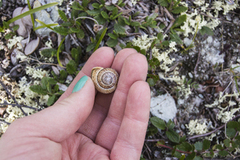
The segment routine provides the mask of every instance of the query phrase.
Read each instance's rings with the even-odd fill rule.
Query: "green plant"
[[[162,139],[157,141],[156,145],[159,147],[163,147],[171,150],[171,154],[175,157],[179,158],[180,159],[193,160],[191,159],[198,160],[203,160],[204,157],[208,157],[212,158],[217,155],[221,157],[231,156],[235,158],[233,153],[236,149],[240,147],[240,135],[239,137],[238,133],[240,130],[240,122],[234,121],[230,121],[226,124],[225,135],[225,139],[222,140],[222,145],[221,143],[217,144],[210,141],[206,139],[192,143],[191,142],[187,140],[186,136],[184,136],[180,137],[178,133],[174,130],[175,125],[170,119],[167,124],[164,120],[163,120],[156,117],[151,117],[150,120],[151,124],[155,127],[161,130],[166,135],[167,139]],[[156,134],[157,130],[154,130],[156,131],[151,133],[152,134]],[[166,145],[166,141],[170,141],[171,143],[168,142],[168,145]],[[193,137],[197,139],[197,136]],[[170,143],[173,146],[169,146]],[[236,118],[240,116],[239,114]],[[187,139],[192,139],[191,137]],[[220,127],[223,128],[225,127]]]
[[[26,16],[34,13],[39,11],[50,7],[59,4],[56,2],[52,3],[51,3],[38,7],[33,9],[29,9],[29,11],[23,13],[13,18],[8,21],[7,22],[3,21],[3,26],[0,26],[0,32],[4,32],[6,28],[7,29],[9,28],[9,24],[10,24],[16,21],[17,20],[22,18]]]
[[[47,104],[49,106],[53,104],[56,100],[57,99],[62,95],[62,94],[64,92],[59,90],[59,86],[57,85],[57,81],[52,78],[48,77],[43,77],[41,81],[41,84],[39,85],[32,85],[30,88],[32,91],[37,93],[41,95],[49,95],[49,98]]]

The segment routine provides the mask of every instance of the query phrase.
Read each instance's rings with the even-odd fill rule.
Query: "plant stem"
[[[161,144],[157,144],[155,145],[159,146],[173,150],[174,150],[174,148]],[[181,153],[191,154],[193,152],[182,151],[177,149],[174,151],[177,151]]]
[[[33,25],[33,29],[35,29],[34,19],[33,14],[30,14],[32,23]],[[33,9],[31,7],[31,6],[30,2],[31,1],[27,0],[29,10]]]
[[[210,132],[203,134],[193,136],[188,138],[188,140],[194,139],[197,138],[204,137],[210,135],[215,132],[225,127],[226,124],[224,124],[214,130]],[[235,116],[232,120],[233,120],[240,117],[240,114],[239,114]],[[229,122],[228,120],[227,124]]]
[[[105,28],[105,29],[102,33],[94,49],[95,52],[98,48],[100,44],[106,33],[108,28]]]
[[[15,98],[13,95],[12,97],[12,95],[2,81],[0,79],[0,83],[7,93],[14,101],[17,105],[18,103]],[[27,114],[22,108],[18,106],[18,107],[22,112],[26,117],[27,115]]]
[[[75,21],[79,19],[88,19],[92,20],[98,25],[100,24],[97,22],[98,21],[93,18],[85,16],[81,16],[83,17],[79,17],[75,19]]]
[[[58,47],[57,54],[57,58],[58,64],[62,67],[63,67],[60,60],[59,55],[61,46],[63,43],[65,39],[65,36],[60,43]]]

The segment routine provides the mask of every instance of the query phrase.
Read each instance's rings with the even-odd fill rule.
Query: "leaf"
[[[74,1],[71,7],[72,8],[75,10],[80,10],[81,11],[85,9],[80,5],[78,1]]]
[[[178,34],[174,32],[175,33],[172,33],[170,34],[171,40],[172,41],[176,42],[177,44],[182,45],[183,43],[181,39]]]
[[[213,146],[212,149],[214,150],[215,149],[219,149],[220,150],[224,149],[221,144],[217,144]]]
[[[65,80],[66,79],[68,75],[66,71],[65,70],[61,70],[60,73],[59,79],[61,80]]]
[[[108,28],[104,28],[106,29],[102,29],[102,33],[99,39],[98,40],[98,41],[94,49],[95,52],[98,48],[100,44],[106,33]]]
[[[179,145],[177,145],[177,149],[183,151],[191,151],[193,147],[192,146],[192,145],[187,142],[184,142]]]
[[[186,159],[187,160],[193,160],[195,157],[196,153],[194,152],[193,152],[187,156]]]
[[[74,74],[75,73],[77,69],[77,65],[74,60],[70,60],[66,66],[66,69],[69,74]]]
[[[237,131],[233,128],[226,128],[226,134],[229,138],[233,138],[235,136],[236,132]]]
[[[153,78],[148,78],[147,81],[150,87],[154,86],[156,82],[155,82]]]
[[[31,87],[30,85],[30,90],[39,94],[43,95],[47,95],[48,91],[47,93],[47,89],[42,89],[44,88],[40,85],[32,85]]]
[[[182,12],[184,12],[188,10],[188,8],[184,6],[179,6],[175,8],[171,11],[173,12],[171,13],[178,14]]]
[[[163,39],[163,34],[162,33],[158,33],[157,36],[158,40],[162,41]]]
[[[228,139],[226,139],[223,141],[225,146],[228,147],[230,147],[230,140]]]
[[[112,5],[105,5],[105,7],[108,11],[112,11],[114,8],[118,8]]]
[[[186,14],[179,16],[175,21],[172,27],[171,28],[179,27],[180,26],[185,22],[187,18]]]
[[[115,30],[117,34],[125,35],[125,28],[120,25],[119,24],[117,21],[114,25],[114,30]]]
[[[104,19],[100,13],[98,15],[94,17],[98,22],[100,25],[104,25],[106,23],[106,19]]]
[[[45,57],[48,57],[49,58],[53,56],[54,55],[56,55],[57,50],[53,48],[48,48],[50,49],[45,49],[39,52]]]
[[[104,11],[101,11],[101,14],[103,18],[108,19],[109,19],[109,18],[108,14]]]
[[[180,143],[181,143],[185,141],[186,141],[186,135],[182,136],[184,137],[180,137]]]
[[[202,151],[203,147],[203,143],[201,142],[196,142],[194,145],[196,150],[198,151]]]
[[[67,17],[63,11],[59,9],[58,8],[58,12],[60,17],[63,21],[67,22]]]
[[[199,156],[196,156],[196,158],[195,156],[193,160],[203,160],[203,158]]]
[[[92,10],[87,10],[87,13],[92,16],[96,16],[101,13],[101,10],[99,9],[96,9]]]
[[[235,121],[231,121],[227,123],[227,127],[229,128],[233,128],[237,130],[238,131],[240,131],[240,123]]]
[[[83,39],[85,35],[84,31],[81,29],[80,28],[78,34],[77,32],[77,36],[79,39]]]
[[[180,139],[180,137],[178,133],[171,129],[171,130],[166,131],[166,134],[169,140],[175,143],[179,143]]]
[[[114,39],[110,38],[106,43],[109,47],[115,47],[118,43],[118,39]]]
[[[38,30],[39,29],[47,27],[47,28],[51,27],[50,28],[54,26],[57,26],[58,24],[59,23],[55,23],[53,24],[47,24],[40,26],[39,26],[35,28],[34,27],[34,31]],[[63,26],[62,23],[61,25]]]
[[[59,85],[55,85],[53,89],[53,93],[56,94],[54,93],[58,94],[60,92],[58,92],[59,88]],[[57,91],[58,93],[56,93]]]
[[[118,19],[118,24],[122,26],[125,26],[126,24],[125,20],[126,22],[127,19],[122,16],[119,16]]]
[[[176,157],[180,159],[182,156],[182,154],[180,152],[176,151],[172,154],[175,158]],[[184,158],[185,158],[185,157],[184,156]]]
[[[9,33],[5,35],[5,39],[8,40],[13,37],[14,33],[12,32]]]
[[[63,27],[64,26],[56,26],[58,27],[54,27],[54,30],[55,32],[65,36],[68,35],[68,29]]]
[[[75,60],[76,64],[79,64],[81,56],[82,56],[82,50],[80,46],[76,47],[78,48],[72,48],[71,53],[72,58]]]
[[[212,36],[214,33],[210,28],[206,26],[202,26],[202,27],[199,31],[201,35],[207,34],[208,35]]]
[[[87,49],[86,47],[86,52],[88,52],[92,50],[96,45],[96,43],[90,43],[92,44],[88,45]]]
[[[13,22],[26,16],[34,13],[45,9],[53,6],[58,4],[58,2],[53,2],[55,3],[51,3],[38,7],[25,12],[13,18],[6,22],[9,24],[13,23]]]
[[[56,97],[57,96],[53,95],[49,97],[48,100],[47,105],[50,106],[55,102],[55,99]]]
[[[203,145],[203,150],[206,150],[210,148],[211,142],[209,140],[205,139],[204,138]]]
[[[43,89],[47,89],[48,81],[48,77],[43,77],[41,80],[41,85]]]
[[[117,39],[118,37],[116,34],[108,33],[108,36],[112,38],[113,39]]]
[[[105,5],[105,0],[100,0],[101,4],[104,5]]]
[[[118,8],[116,7],[112,7],[114,8],[110,11],[112,11],[112,15],[113,17],[117,15],[118,13]]]
[[[90,1],[88,0],[82,0],[82,5],[85,9]]]
[[[151,117],[150,120],[153,125],[157,128],[163,130],[165,130],[166,126],[166,125],[165,121],[157,117]]]
[[[47,83],[51,85],[56,85],[57,83],[57,81],[52,78],[48,77],[47,78]]]
[[[147,132],[147,136],[151,136],[155,135],[158,131],[156,127],[148,127]]]
[[[115,15],[111,15],[110,18],[112,20],[113,20],[120,16],[123,12],[118,13],[120,14]]]
[[[99,9],[100,4],[96,3],[94,3],[92,4],[93,8],[98,9]]]
[[[235,137],[235,143],[239,145],[237,146],[240,147],[240,135],[239,135]]]
[[[57,54],[57,58],[58,64],[62,67],[63,67],[61,63],[60,58],[59,56],[61,47],[65,39],[65,36],[60,43],[58,47]]]
[[[79,33],[80,31],[80,29],[72,27],[71,26],[70,31],[73,33]]]
[[[158,0],[158,2],[161,6],[166,7],[169,5],[167,0]]]
[[[16,31],[19,29],[19,25],[14,25],[12,28],[14,33]]]
[[[54,30],[50,25],[46,24],[38,19],[34,19],[43,26],[49,28],[50,30]],[[35,28],[35,30],[36,30],[36,29]]]
[[[131,21],[130,25],[135,27],[139,27],[140,25],[140,23],[136,21]]]
[[[171,119],[170,119],[167,124],[167,128],[169,129],[173,129],[175,126],[174,121],[173,123]]]
[[[129,20],[125,18],[121,19],[124,21],[124,26],[125,24],[130,25],[131,24]]]
[[[151,21],[155,20],[158,15],[157,13],[153,13],[155,14],[151,14],[151,15],[147,17],[147,21],[151,22]]]
[[[224,157],[228,155],[228,152],[225,150],[221,150],[223,151],[219,151],[218,154],[222,157]]]

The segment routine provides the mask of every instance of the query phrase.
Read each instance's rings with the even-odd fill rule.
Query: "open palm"
[[[141,152],[147,127],[149,114],[150,96],[150,92],[149,87],[145,80],[147,72],[147,65],[146,58],[132,49],[125,49],[120,51],[115,58],[112,49],[106,47],[102,47],[95,52],[89,59],[67,90],[54,105],[36,114],[17,120],[11,124],[7,131],[0,140],[0,151],[1,159],[66,159],[78,159],[89,160],[114,159],[135,160],[139,159]],[[100,93],[96,93],[93,83],[89,78],[84,87],[78,92],[72,93],[73,88],[80,78],[85,75],[90,76],[92,67],[100,66],[106,68],[114,68],[120,75],[117,88],[114,93],[106,95]]]

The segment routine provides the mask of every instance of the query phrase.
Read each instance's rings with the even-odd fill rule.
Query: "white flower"
[[[199,14],[198,16],[196,16],[195,20],[197,20],[195,21],[199,23],[201,20],[201,16]]]
[[[45,43],[46,46],[50,48],[52,48],[52,43],[51,39]]]
[[[239,6],[237,5],[239,4],[235,3],[232,5],[227,4],[222,6],[223,10],[224,8],[224,13],[223,14],[225,15],[230,11],[235,9]]]
[[[204,4],[205,2],[205,0],[194,0],[193,3],[198,6],[200,6]]]
[[[169,47],[175,51],[176,53],[177,49],[175,46],[178,44],[174,41],[172,41],[171,43],[170,41]]]
[[[2,67],[5,69],[9,66],[10,62],[6,57],[2,62]]]
[[[20,43],[22,39],[23,41],[23,37],[19,36],[14,36],[13,39],[9,39],[7,45],[10,50],[14,45],[16,45],[17,43],[18,49],[22,49],[22,45]]]
[[[137,0],[131,0],[131,2],[134,6],[135,4],[136,6]]]
[[[214,1],[213,3],[213,7],[217,10],[219,11],[223,9],[222,8],[223,2],[219,1]]]
[[[189,124],[185,126],[189,129],[188,135],[189,133],[189,135],[198,134],[203,134],[208,132],[206,121],[204,119],[204,122],[200,123],[200,120],[196,119],[197,120],[190,120]]]
[[[0,41],[0,50],[3,50],[5,48],[2,41],[1,43]]]
[[[27,74],[33,77],[34,78],[40,78],[41,79],[46,76],[48,77],[49,75],[47,71],[40,69],[32,68],[31,66],[27,66],[26,69],[26,74]]]

